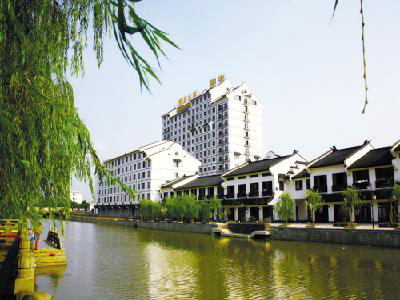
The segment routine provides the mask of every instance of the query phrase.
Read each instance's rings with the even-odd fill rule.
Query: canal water
[[[36,278],[36,290],[49,292],[57,299],[384,299],[400,299],[400,250],[387,248],[313,243],[274,241],[258,241],[222,238],[214,238],[210,235],[154,231],[113,224],[70,222],[66,226],[66,234],[64,240],[68,264],[67,268],[54,268],[38,270]]]

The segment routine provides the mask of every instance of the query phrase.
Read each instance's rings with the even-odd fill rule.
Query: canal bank
[[[212,234],[212,229],[218,227],[218,223],[193,223],[171,222],[148,222],[136,220],[125,218],[119,218],[105,217],[89,215],[71,215],[70,218],[71,221],[89,222],[116,223],[122,225],[163,231],[182,232]]]
[[[38,289],[50,293],[57,299],[106,299],[110,300],[129,299],[324,299],[328,298],[343,299],[355,298],[376,299],[397,299],[400,292],[400,253],[398,249],[386,247],[371,247],[323,243],[295,242],[268,240],[262,242],[244,239],[224,238],[213,238],[211,235],[151,230],[109,223],[93,222],[71,222],[65,225],[64,246],[67,252],[68,267],[64,274],[56,275],[40,275],[35,273],[35,283]]]
[[[259,231],[268,231],[268,234],[262,234],[272,240],[281,240],[303,242],[315,242],[344,244],[365,245],[400,248],[400,231],[389,228],[370,229],[368,226],[360,226],[352,229],[334,226],[325,224],[321,225],[317,225],[313,228],[308,227],[304,224],[291,224],[288,226],[282,226],[276,223],[268,224],[265,229],[257,228],[266,224],[233,223],[227,232],[225,224],[211,223],[188,223],[166,222],[146,222],[129,219],[104,217],[85,215],[73,215],[69,218],[73,221],[89,222],[114,223],[123,225],[162,231],[183,232],[210,234],[214,231],[225,232],[222,236],[233,237],[239,237],[250,238],[258,235],[252,233]],[[258,227],[249,231],[249,228],[258,225]],[[226,230],[215,230],[221,228]]]
[[[340,244],[367,245],[375,246],[394,247],[400,248],[400,231],[389,229],[361,229],[353,228],[355,229],[329,227],[323,228],[312,228],[290,227],[270,226],[270,239],[275,240],[300,241],[305,242],[339,243]]]
[[[66,266],[66,257],[61,242],[58,231],[54,228],[50,228],[46,241],[41,239],[41,243],[45,243],[45,249],[32,249],[33,243],[27,238],[27,229],[22,231],[18,220],[10,219],[0,220],[0,299],[34,299],[43,300],[52,299],[51,295],[47,293],[35,290],[35,279],[36,271],[42,267],[48,268],[54,266]]]

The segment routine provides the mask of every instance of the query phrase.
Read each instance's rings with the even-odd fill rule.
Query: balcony
[[[390,178],[378,178],[375,182],[376,189],[377,188],[382,188],[393,187],[394,183],[394,178],[388,177]]]
[[[250,197],[259,197],[259,193],[258,190],[256,191],[249,191],[251,192],[247,195]]]
[[[263,189],[262,192],[262,196],[269,196],[273,195],[273,190],[271,189]]]
[[[246,196],[246,192],[240,191],[242,192],[238,192],[237,194],[237,198],[245,198]]]
[[[343,184],[341,185],[332,185],[332,192],[334,192],[345,191],[347,187],[347,184]]]
[[[356,181],[352,184],[356,187],[355,188],[359,190],[368,189],[370,186],[369,180],[358,180],[360,181]]]
[[[320,193],[326,193],[327,191],[327,185],[321,185],[319,186],[315,185],[313,189],[316,191],[318,191]]]
[[[234,193],[227,193],[225,196],[225,198],[234,198]]]

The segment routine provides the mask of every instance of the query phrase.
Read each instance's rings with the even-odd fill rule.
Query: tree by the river
[[[117,184],[134,199],[134,191],[122,183],[103,168],[94,148],[88,130],[75,109],[73,89],[67,79],[68,74],[77,75],[82,74],[84,67],[83,52],[87,46],[87,35],[91,23],[93,34],[93,47],[99,67],[103,59],[103,37],[112,32],[123,56],[132,66],[138,75],[140,86],[148,89],[150,78],[158,80],[155,70],[137,50],[133,41],[134,34],[144,41],[157,61],[164,53],[161,47],[162,42],[177,47],[163,32],[138,15],[135,8],[137,0],[1,0],[0,5],[0,201],[0,217],[17,217],[25,224],[29,220],[36,225],[41,216],[37,207],[70,207],[70,185],[72,176],[88,182],[93,194],[93,184],[91,176],[91,163],[100,178],[105,177],[109,183]]]

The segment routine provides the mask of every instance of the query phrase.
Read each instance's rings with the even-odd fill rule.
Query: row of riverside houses
[[[379,222],[389,222],[391,194],[392,188],[395,182],[400,182],[400,140],[391,146],[374,149],[368,140],[361,145],[343,149],[334,147],[309,163],[295,150],[292,155],[282,156],[274,155],[264,159],[247,163],[217,175],[207,176],[200,176],[196,175],[180,177],[161,185],[159,200],[173,195],[192,194],[199,200],[216,196],[222,200],[225,220],[250,221],[255,220],[269,222],[280,220],[273,208],[282,193],[287,192],[291,194],[295,202],[294,221],[305,222],[310,220],[310,214],[306,204],[306,189],[315,189],[322,195],[323,203],[322,210],[316,214],[316,222],[345,222],[343,191],[349,186],[354,186],[359,192],[363,203],[355,215],[356,221],[360,223]],[[397,201],[397,213],[400,213],[400,203]]]

